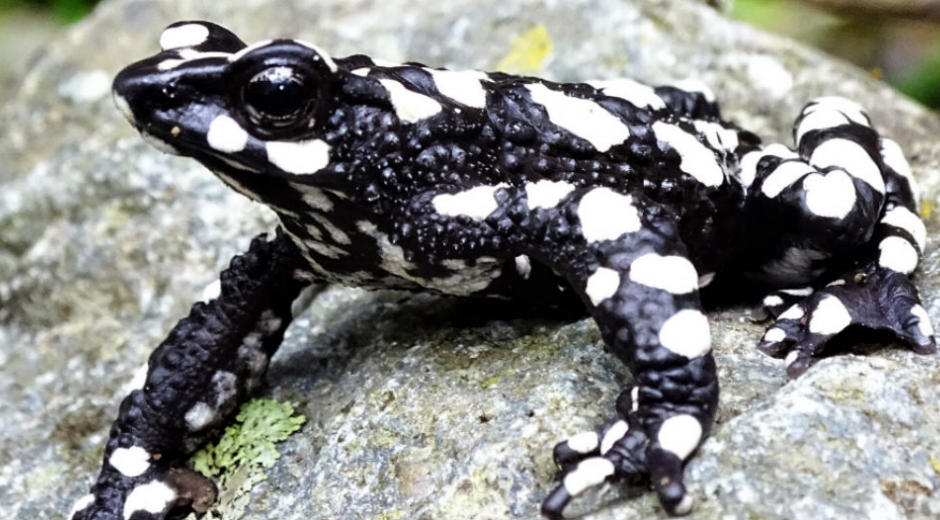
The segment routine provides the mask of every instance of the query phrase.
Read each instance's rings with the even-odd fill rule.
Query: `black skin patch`
[[[768,312],[778,317],[759,343],[762,351],[787,360],[790,376],[801,375],[841,330],[865,328],[888,331],[924,354],[935,349],[933,331],[910,277],[923,251],[923,226],[916,215],[915,186],[896,144],[880,137],[861,108],[842,98],[823,98],[808,104],[795,125],[796,151],[777,145],[763,149],[757,137],[723,120],[710,94],[677,88],[564,84],[500,73],[452,72],[414,64],[383,64],[361,55],[334,60],[310,45],[284,39],[248,48],[232,33],[207,21],[174,23],[170,49],[125,68],[113,82],[116,101],[131,123],[165,148],[199,160],[233,188],[271,207],[281,218],[282,227],[273,241],[260,237],[221,274],[221,296],[195,306],[151,356],[146,385],[125,398],[106,447],[102,471],[90,494],[78,502],[72,520],[162,520],[175,508],[205,509],[215,496],[211,482],[174,465],[219,428],[259,382],[291,319],[290,305],[305,285],[319,282],[431,292],[471,298],[498,297],[566,316],[575,307],[594,318],[608,347],[632,370],[638,386],[623,391],[613,421],[554,448],[563,479],[545,498],[541,513],[556,520],[576,494],[607,481],[650,481],[670,514],[687,514],[693,503],[682,482],[683,466],[714,423],[718,396],[716,369],[701,301],[728,302],[763,294]]]

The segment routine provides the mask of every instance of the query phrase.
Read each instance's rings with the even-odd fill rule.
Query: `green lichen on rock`
[[[247,495],[254,485],[266,479],[265,468],[272,468],[281,456],[275,444],[286,439],[306,422],[306,417],[294,414],[294,407],[289,403],[284,403],[271,399],[254,399],[244,404],[236,417],[235,423],[227,427],[223,435],[217,442],[209,444],[194,454],[190,461],[194,470],[206,476],[218,478],[219,494],[218,508],[225,518],[239,518],[248,502]]]

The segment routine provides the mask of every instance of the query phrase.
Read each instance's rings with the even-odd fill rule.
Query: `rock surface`
[[[162,26],[179,19],[208,18],[236,30],[247,41],[289,34],[311,40],[338,55],[360,52],[393,60],[416,60],[438,65],[491,69],[509,53],[515,38],[543,25],[553,47],[540,73],[558,81],[629,75],[652,83],[698,77],[714,88],[727,116],[771,141],[787,138],[793,117],[805,101],[822,93],[847,95],[869,107],[876,125],[903,145],[922,184],[924,208],[934,208],[940,196],[940,120],[861,72],[794,44],[728,21],[704,5],[686,0],[452,1],[355,0],[216,2],[127,0],[106,2],[91,18],[68,31],[35,65],[17,95],[0,113],[0,418],[0,519],[61,518],[91,483],[124,386],[162,337],[228,261],[253,235],[274,225],[271,214],[228,191],[198,165],[148,148],[110,105],[109,80],[122,65],[153,52]],[[474,317],[482,308],[432,297],[332,288],[319,295],[294,326],[270,370],[263,396],[293,402],[309,421],[280,448],[285,455],[254,490],[244,519],[475,519],[536,518],[540,500],[553,485],[553,443],[606,419],[629,374],[604,352],[595,326],[588,320],[565,324],[523,317],[500,321]],[[762,328],[749,322],[745,309],[732,309],[711,314],[722,388],[719,423],[686,472],[697,504],[690,518],[938,518],[940,506],[940,356],[918,356],[897,348],[864,348],[865,355],[827,358],[799,380],[787,382],[782,364],[753,349]],[[664,517],[654,495],[609,485],[581,499],[572,509],[591,520]],[[918,282],[934,324],[940,323],[940,219],[933,210],[927,220],[930,239]]]

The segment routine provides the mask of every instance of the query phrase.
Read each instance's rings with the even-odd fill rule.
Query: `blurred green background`
[[[903,92],[929,107],[940,108],[940,0],[703,0],[724,7],[731,17],[742,20],[768,31],[791,37],[852,62],[894,85]],[[97,0],[0,0],[0,106],[16,87],[16,76],[27,70],[30,62],[45,41],[55,37],[65,26],[80,19],[92,10]]]

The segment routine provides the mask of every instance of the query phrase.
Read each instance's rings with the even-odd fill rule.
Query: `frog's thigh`
[[[879,136],[869,125],[863,113],[845,114],[849,109],[839,103],[822,101],[806,109],[794,129],[799,144],[796,152],[776,143],[742,158],[742,179],[749,184],[746,210],[748,221],[762,223],[762,228],[753,230],[748,238],[758,258],[760,274],[773,284],[784,287],[798,287],[817,279],[833,261],[870,241],[886,200],[886,175],[882,167]]]

